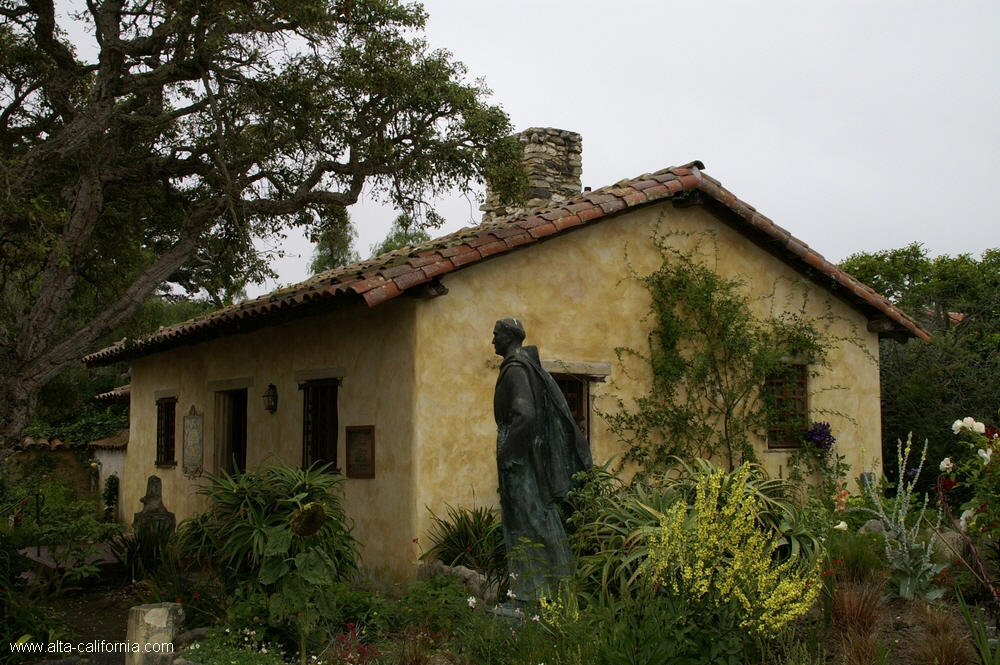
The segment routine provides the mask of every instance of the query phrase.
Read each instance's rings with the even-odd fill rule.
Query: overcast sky
[[[978,253],[1000,245],[997,180],[1000,175],[1000,2],[715,2],[600,2],[427,0],[429,46],[448,49],[469,68],[469,80],[483,77],[518,129],[548,125],[583,135],[583,185],[595,188],[697,158],[728,189],[835,263],[855,252],[890,249],[921,241],[933,254]],[[365,200],[349,209],[359,231],[358,249],[362,256],[384,236],[395,212]],[[312,248],[307,241],[291,238],[285,248],[293,255],[276,263],[282,285],[304,279]],[[478,205],[457,197],[440,205],[450,231],[479,222]],[[277,286],[271,283],[249,291],[254,296]]]

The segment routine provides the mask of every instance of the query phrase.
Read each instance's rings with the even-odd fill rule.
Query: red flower
[[[194,592],[192,595],[193,600],[194,599],[196,599],[200,598],[200,594],[198,592]]]
[[[179,597],[175,599],[176,604],[177,603],[182,603],[182,598]]]
[[[467,546],[466,549],[467,552],[471,552],[471,546]]]
[[[953,479],[949,478],[942,478],[941,482],[943,491],[949,491],[957,485],[957,481]]]

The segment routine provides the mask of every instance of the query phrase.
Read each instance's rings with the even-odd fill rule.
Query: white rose
[[[962,514],[960,518],[960,527],[961,531],[965,532],[967,528],[967,524],[970,520],[970,518],[974,519],[975,513],[971,510],[965,510]]]
[[[983,460],[985,464],[989,464],[993,451],[992,449],[985,450],[980,448],[977,453]]]
[[[980,434],[985,434],[986,429],[984,423],[976,421],[973,425],[973,431]]]
[[[837,525],[833,526],[834,531],[835,530],[846,531],[848,530],[848,526],[846,522],[842,520]]]
[[[953,423],[952,427],[954,434],[958,434],[964,426],[963,421],[957,420]]]
[[[946,473],[951,472],[954,468],[954,463],[948,458],[944,458],[940,464],[939,468],[941,472]]]
[[[962,420],[964,426],[969,429],[973,429],[975,425],[976,421],[971,417],[967,417]]]

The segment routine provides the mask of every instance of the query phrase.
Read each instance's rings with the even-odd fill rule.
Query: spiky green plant
[[[430,562],[438,559],[449,566],[462,565],[474,570],[485,576],[488,586],[496,589],[498,594],[502,594],[506,589],[508,570],[505,544],[499,511],[487,507],[457,508],[448,505],[446,518],[442,518],[431,512],[432,526],[428,535],[433,546],[421,556],[422,560]]]

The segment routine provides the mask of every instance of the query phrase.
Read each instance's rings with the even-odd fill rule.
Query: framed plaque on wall
[[[348,426],[346,432],[347,478],[365,478],[370,479],[375,477],[374,454],[375,443],[374,438],[374,426]]]

